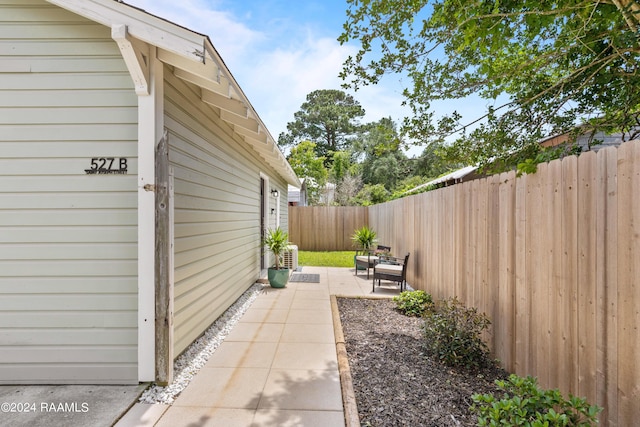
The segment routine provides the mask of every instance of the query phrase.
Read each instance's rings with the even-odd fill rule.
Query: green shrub
[[[452,366],[458,366],[477,367],[485,365],[489,359],[488,354],[488,348],[481,338],[482,331],[488,328],[490,322],[485,313],[479,315],[476,308],[467,308],[456,297],[441,301],[437,304],[435,312],[425,318],[424,330],[426,343],[428,350],[446,364]]]
[[[400,293],[400,295],[394,297],[393,300],[396,303],[397,309],[407,316],[414,316],[418,317],[422,316],[433,308],[434,304],[431,295],[422,290],[417,290],[413,291],[405,291]]]
[[[538,387],[536,379],[531,377],[522,378],[512,374],[507,381],[496,381],[498,388],[505,392],[500,400],[491,394],[476,394],[472,397],[475,403],[471,408],[472,412],[478,413],[478,426],[521,426],[540,427],[547,426],[551,427],[564,426],[592,426],[598,423],[597,414],[603,409],[597,406],[588,404],[585,399],[577,398],[570,395],[568,400],[564,399],[558,390],[543,390]]]

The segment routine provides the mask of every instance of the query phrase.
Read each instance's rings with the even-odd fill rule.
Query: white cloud
[[[257,54],[258,60],[256,67],[250,70],[243,70],[243,86],[249,97],[255,99],[254,106],[276,139],[280,132],[286,131],[286,123],[293,120],[293,116],[305,100],[308,93],[320,89],[341,89],[342,80],[338,76],[342,68],[342,64],[349,55],[355,53],[355,47],[340,45],[336,40],[329,38],[315,38],[310,34],[296,43],[270,51],[264,51]],[[376,121],[383,117],[390,116],[399,122],[404,114],[400,89],[391,85],[366,87],[356,92],[349,91],[361,104],[366,111],[365,121]]]
[[[130,4],[143,9],[150,13],[197,32],[208,36],[227,64],[236,64],[240,63],[248,51],[265,38],[264,34],[251,29],[244,25],[234,16],[230,12],[215,9],[211,1],[199,0],[125,0]]]
[[[286,125],[305,100],[308,93],[320,89],[340,89],[342,82],[338,75],[345,59],[357,51],[353,46],[341,45],[335,38],[318,36],[308,23],[297,22],[284,18],[276,18],[281,25],[274,25],[273,20],[265,28],[273,28],[268,34],[249,27],[242,22],[248,16],[236,16],[222,9],[221,3],[207,0],[125,0],[130,4],[192,30],[208,35],[225,62],[274,138],[286,130]],[[402,100],[399,85],[386,84],[366,87],[357,92],[351,92],[367,112],[364,121],[373,121],[389,116],[399,122],[405,113],[401,105]]]
[[[254,105],[276,139],[280,132],[286,131],[286,122],[293,120],[293,115],[305,100],[308,93],[320,89],[339,89],[341,81],[338,76],[342,64],[350,49],[341,46],[334,40],[326,38],[316,39],[310,36],[293,45],[257,52],[256,66],[242,71],[243,86],[249,97],[256,98]]]

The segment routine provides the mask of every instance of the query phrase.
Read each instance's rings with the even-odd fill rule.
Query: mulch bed
[[[397,311],[392,300],[376,299],[337,298],[361,425],[366,426],[432,426],[436,427],[457,426],[475,426],[478,418],[469,411],[474,393],[496,392],[495,379],[507,378],[507,373],[496,367],[472,370],[464,368],[449,368],[426,353],[423,344],[422,319],[406,316]]]

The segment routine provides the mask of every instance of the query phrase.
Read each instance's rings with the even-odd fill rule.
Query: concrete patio
[[[372,280],[362,273],[356,278],[353,268],[303,267],[304,274],[320,274],[320,283],[289,283],[285,289],[273,289],[267,285],[206,364],[171,406],[161,405],[135,404],[115,426],[120,427],[143,426],[197,426],[201,427],[224,426],[341,426],[345,424],[330,300],[330,295],[392,297],[399,293],[398,287],[390,283],[372,293]]]

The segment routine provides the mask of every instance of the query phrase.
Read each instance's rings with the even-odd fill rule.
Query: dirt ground
[[[496,391],[494,380],[508,376],[503,370],[493,367],[475,370],[448,367],[428,357],[423,346],[422,319],[406,316],[397,311],[393,300],[375,299],[337,298],[361,425],[378,427],[385,426],[476,426],[476,417],[470,411],[472,394]]]

